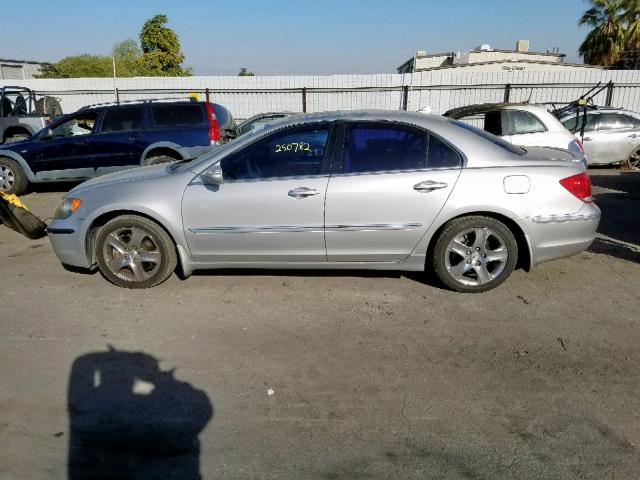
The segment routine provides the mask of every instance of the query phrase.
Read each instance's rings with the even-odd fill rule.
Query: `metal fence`
[[[152,98],[196,96],[225,105],[239,120],[258,113],[273,111],[310,112],[331,110],[368,108],[417,111],[429,111],[440,114],[451,108],[478,103],[510,101],[563,105],[574,100],[599,82],[613,84],[594,99],[599,105],[612,105],[640,111],[640,71],[607,71],[596,69],[584,69],[575,71],[549,72],[455,72],[437,71],[412,74],[352,75],[313,77],[294,76],[286,77],[202,77],[109,79],[30,80],[23,82],[39,95],[51,95],[59,98],[65,112],[71,112],[87,104]]]

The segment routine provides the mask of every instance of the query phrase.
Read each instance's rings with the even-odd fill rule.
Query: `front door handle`
[[[302,199],[311,196],[318,195],[319,192],[315,189],[311,189],[306,187],[300,187],[293,189],[288,192],[288,196],[297,199]]]
[[[594,139],[590,137],[585,137],[584,136],[583,141],[591,141]]]
[[[634,139],[639,137],[639,135],[634,133],[635,134],[632,134],[627,137],[632,138]]]
[[[140,138],[141,138],[141,134],[131,134],[129,138],[130,141],[134,141]]]
[[[446,188],[449,184],[442,182],[438,182],[429,180],[425,181],[416,184],[413,188],[415,190],[422,193],[427,193],[436,190]]]

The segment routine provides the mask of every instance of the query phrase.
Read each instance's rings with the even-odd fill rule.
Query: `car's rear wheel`
[[[640,169],[640,147],[637,147],[631,154],[625,163],[625,167],[631,170],[636,170]]]
[[[23,141],[28,139],[32,136],[31,135],[27,133],[15,133],[13,134],[8,136],[4,139],[4,143],[8,144]]]
[[[97,236],[95,245],[98,266],[104,277],[111,282],[119,286],[127,288],[148,288],[159,284],[166,280],[175,270],[177,263],[177,257],[175,245],[166,231],[156,223],[146,218],[133,215],[124,215],[113,219],[105,224]]]
[[[517,241],[509,228],[503,223],[494,218],[482,216],[469,216],[455,219],[447,224],[440,235],[433,251],[433,267],[438,278],[448,287],[456,291],[468,293],[482,292],[495,288],[507,279],[514,269],[517,261],[518,251]]]
[[[28,186],[28,180],[26,174],[17,162],[11,159],[4,157],[0,157],[0,192],[11,194],[20,195],[26,191]]]
[[[177,160],[179,160],[178,159],[168,155],[163,155],[159,156],[156,156],[145,159],[144,164],[146,166],[155,165],[165,163],[173,162]]]

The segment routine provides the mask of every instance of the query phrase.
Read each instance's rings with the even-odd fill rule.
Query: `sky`
[[[0,58],[7,58],[54,62],[66,56],[85,53],[109,54],[114,43],[129,38],[136,39],[145,20],[159,13],[169,16],[169,26],[178,33],[186,59],[184,65],[191,66],[195,75],[236,75],[242,66],[259,75],[306,74],[392,73],[418,50],[425,50],[429,53],[465,51],[484,43],[500,49],[513,49],[517,39],[529,39],[531,51],[544,51],[556,47],[567,55],[566,62],[581,63],[577,50],[588,30],[577,25],[578,19],[588,6],[585,0],[230,0],[224,2],[216,0],[102,0],[88,1],[62,0],[23,0],[19,2],[1,2],[4,21],[0,33]]]

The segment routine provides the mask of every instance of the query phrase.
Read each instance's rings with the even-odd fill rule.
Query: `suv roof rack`
[[[86,105],[80,108],[79,111],[97,107],[116,106],[125,104],[126,105],[145,103],[162,102],[181,102],[196,103],[200,101],[193,97],[167,97],[165,98],[158,98],[140,99],[121,101],[104,102],[91,104]]]

